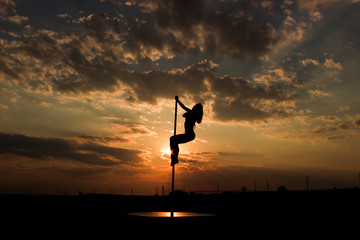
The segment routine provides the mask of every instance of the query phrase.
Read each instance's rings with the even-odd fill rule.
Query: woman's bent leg
[[[193,133],[189,133],[191,134],[183,134],[175,135],[170,138],[171,157],[171,164],[172,166],[177,163],[178,163],[178,160],[179,148],[178,144],[185,143],[186,143],[193,140],[195,138],[195,134]]]

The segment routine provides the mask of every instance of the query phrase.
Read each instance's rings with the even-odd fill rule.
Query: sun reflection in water
[[[171,212],[138,212],[134,213],[130,213],[129,215],[133,216],[150,217],[172,217],[171,214]],[[201,213],[189,212],[173,212],[173,217],[203,217],[216,216],[213,214]]]

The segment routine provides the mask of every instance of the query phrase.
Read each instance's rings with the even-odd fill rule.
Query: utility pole
[[[267,177],[267,183],[266,181],[267,187],[267,191],[269,191],[269,181]]]
[[[254,190],[256,193],[256,181],[254,181]]]

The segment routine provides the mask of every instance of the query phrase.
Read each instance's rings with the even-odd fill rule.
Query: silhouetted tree
[[[278,192],[287,192],[287,190],[285,186],[279,186],[277,189]]]

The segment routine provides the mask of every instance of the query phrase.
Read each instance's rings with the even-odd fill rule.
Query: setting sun
[[[163,156],[169,159],[171,154],[171,151],[169,147],[165,148],[167,147],[165,147],[160,150],[160,151],[162,155]]]

